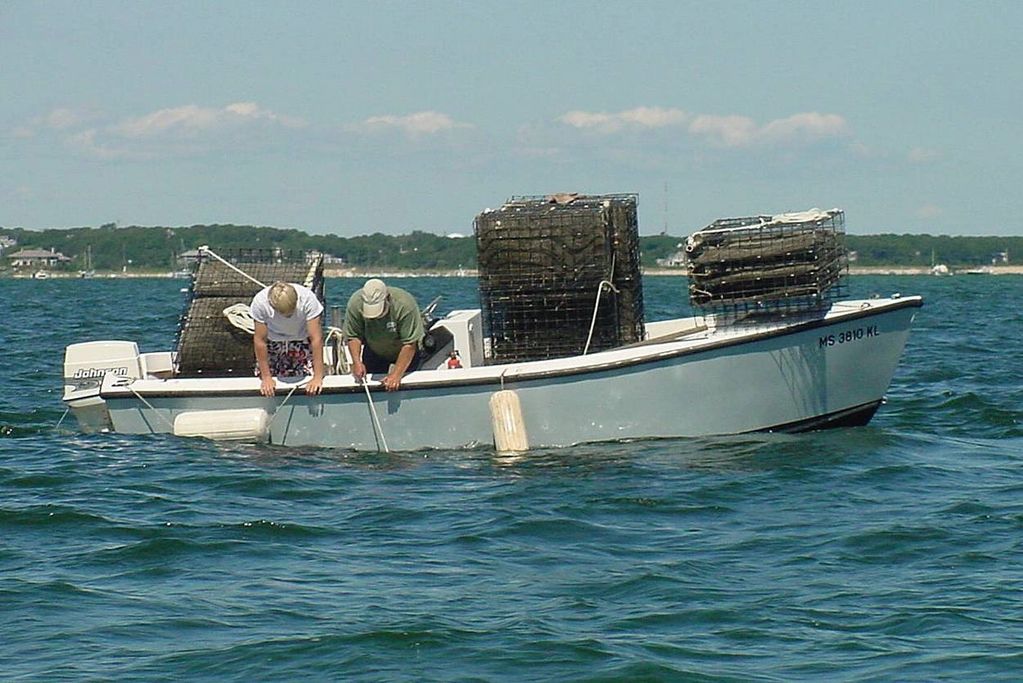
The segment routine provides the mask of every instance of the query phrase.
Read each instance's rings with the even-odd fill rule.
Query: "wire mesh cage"
[[[491,341],[491,362],[510,362],[559,357],[612,348],[643,339],[643,304],[635,194],[610,195],[561,195],[541,197],[512,197],[500,209],[484,211],[474,220],[484,331]]]
[[[231,323],[224,310],[236,304],[249,304],[254,296],[266,285],[281,281],[303,284],[313,290],[321,302],[325,302],[322,257],[307,258],[304,253],[272,249],[238,250],[218,254],[222,261],[203,251],[195,266],[184,312],[179,322],[176,341],[177,375],[182,377],[248,375],[254,374],[255,361],[251,333]]]
[[[766,216],[721,219],[690,236],[686,244],[691,305],[710,312],[742,314],[752,311],[777,312],[821,309],[841,294],[842,277],[849,270],[844,238],[844,212],[837,209],[826,211],[814,209],[805,212]]]

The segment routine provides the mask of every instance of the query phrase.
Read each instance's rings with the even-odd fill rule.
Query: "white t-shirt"
[[[309,339],[307,321],[322,314],[323,307],[313,291],[301,285],[291,283],[297,294],[297,306],[291,316],[284,316],[271,306],[268,299],[269,287],[258,292],[252,300],[250,307],[252,318],[257,322],[266,324],[268,329],[268,337],[270,341],[295,341]]]

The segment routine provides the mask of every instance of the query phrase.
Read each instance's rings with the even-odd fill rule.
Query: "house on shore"
[[[13,268],[42,268],[51,267],[65,263],[70,262],[72,259],[59,252],[51,248],[50,250],[36,249],[22,249],[6,256]]]

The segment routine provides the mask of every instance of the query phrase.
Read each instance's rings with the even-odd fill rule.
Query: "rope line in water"
[[[389,450],[377,413],[368,385],[364,378],[363,384],[369,405],[375,433],[376,436],[379,436],[381,442],[385,453],[389,453]]]
[[[362,382],[370,409],[372,424],[374,431],[375,438],[378,437],[383,446],[383,451],[389,454],[389,449],[377,413],[365,376],[362,377]],[[360,361],[364,354],[364,346],[360,350]]]
[[[301,382],[297,383],[294,385],[280,405],[276,407],[273,414],[267,424],[267,442],[272,444],[271,435],[271,427],[278,414],[288,402],[296,390],[311,380],[311,378]]]
[[[127,385],[130,391],[152,411],[167,423],[172,434],[174,433],[174,426],[172,422],[161,413],[147,400],[138,392],[133,388],[133,381]]]

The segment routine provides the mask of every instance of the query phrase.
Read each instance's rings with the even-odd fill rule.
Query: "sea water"
[[[6,313],[0,335],[0,677],[6,680],[701,680],[1016,680],[1023,676],[1023,355],[1023,278],[1008,276],[903,277],[851,277],[850,295],[921,294],[926,298],[885,404],[868,427],[795,435],[769,434],[602,444],[499,457],[491,448],[384,454],[217,443],[166,436],[84,435],[62,420],[61,365],[65,344],[96,339],[132,339],[146,352],[171,348],[184,296],[175,280],[4,280],[0,287]],[[474,279],[418,278],[399,281],[424,302],[443,293],[439,311],[475,305]],[[685,278],[649,277],[645,291],[649,319],[685,314]],[[342,305],[359,281],[328,280],[330,302]]]

